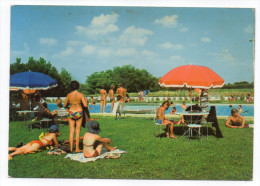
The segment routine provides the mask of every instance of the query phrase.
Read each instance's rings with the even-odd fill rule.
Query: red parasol
[[[190,65],[184,65],[175,68],[170,71],[162,77],[159,81],[160,86],[163,87],[167,87],[180,88],[184,87],[189,88],[199,88],[204,89],[215,88],[219,88],[223,87],[224,83],[224,81],[219,75],[209,68],[204,66]]]

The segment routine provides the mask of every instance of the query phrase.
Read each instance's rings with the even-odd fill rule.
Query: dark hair
[[[126,94],[126,97],[129,98],[129,96],[130,95]]]
[[[233,114],[238,112],[238,110],[236,109],[232,109],[231,111],[231,115],[233,115]]]
[[[117,100],[119,100],[123,97],[120,95],[119,95],[117,96]]]
[[[242,105],[237,105],[240,106],[242,109]]]
[[[42,103],[42,107],[43,106],[46,108],[48,108],[48,106],[46,102]]]
[[[161,106],[164,106],[165,103],[167,103],[168,108],[170,104],[169,105],[169,100],[168,102],[167,100],[163,102]]]
[[[78,81],[74,80],[75,81],[71,81],[70,86],[71,91],[73,91],[79,89],[79,85]]]

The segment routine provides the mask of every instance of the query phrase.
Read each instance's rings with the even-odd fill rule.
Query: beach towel
[[[67,154],[64,158],[70,158],[72,160],[78,161],[82,163],[92,162],[97,160],[100,159],[105,159],[103,158],[110,159],[115,159],[121,157],[122,152],[123,153],[127,153],[128,152],[118,149],[113,151],[102,153],[100,153],[102,154],[96,157],[85,158],[83,154],[84,153],[70,154],[72,153]]]

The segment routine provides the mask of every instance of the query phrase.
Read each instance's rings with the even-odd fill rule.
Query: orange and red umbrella
[[[219,88],[223,87],[224,83],[224,81],[219,75],[209,68],[204,66],[192,65],[185,65],[174,68],[163,76],[159,81],[160,86],[163,87],[184,88],[182,87],[191,88],[197,88],[204,89],[215,88]]]

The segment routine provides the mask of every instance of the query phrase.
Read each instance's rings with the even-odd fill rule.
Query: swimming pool
[[[230,109],[229,105],[224,105],[220,104],[222,105],[214,105],[216,106],[216,110],[217,116],[229,116],[231,113],[231,107]],[[239,113],[243,116],[254,116],[254,106],[252,105],[242,105],[242,108],[245,113]],[[98,105],[89,105],[90,109],[91,107],[90,113],[100,113],[100,104],[96,104]],[[56,104],[53,104],[49,103],[48,106],[51,111],[57,109],[57,108]],[[111,109],[111,105],[110,103],[106,105],[106,110],[105,108],[106,113],[110,113]],[[181,110],[180,105],[175,105],[177,112],[181,112]],[[164,113],[169,114],[170,114],[172,107],[171,107]],[[238,105],[233,105],[233,108],[238,108]],[[143,108],[149,108],[149,106],[145,106],[144,104]],[[209,109],[210,107],[212,105],[209,105]],[[139,105],[138,107],[140,107]],[[131,106],[132,108],[132,105]]]

